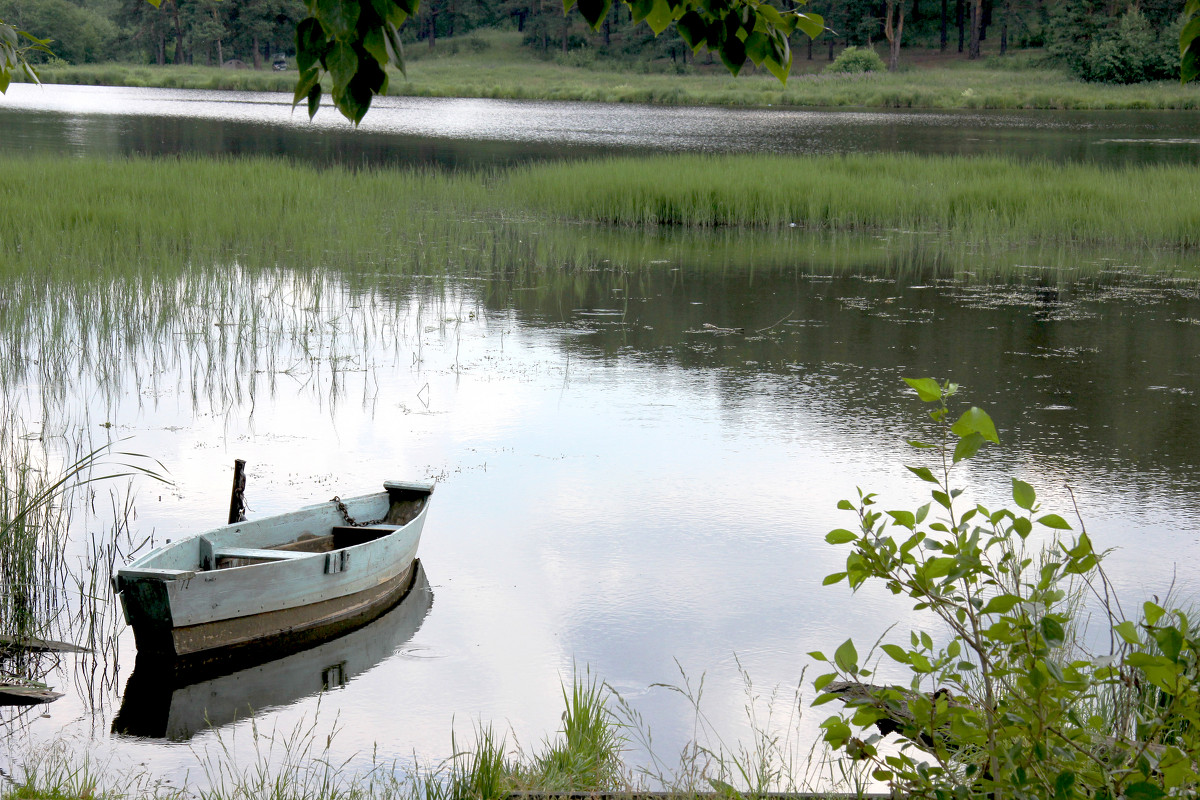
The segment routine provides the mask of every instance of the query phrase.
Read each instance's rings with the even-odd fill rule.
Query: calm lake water
[[[200,531],[224,521],[231,460],[247,458],[252,516],[376,489],[387,478],[438,480],[421,548],[426,583],[392,614],[349,640],[186,687],[138,666],[128,630],[98,656],[64,657],[46,678],[67,696],[35,712],[2,712],[11,732],[0,749],[16,762],[52,739],[113,769],[139,766],[172,783],[210,781],[209,756],[227,748],[246,766],[271,753],[254,732],[337,729],[328,758],[364,772],[377,760],[429,763],[450,755],[451,730],[491,721],[530,751],[561,724],[560,683],[584,668],[611,684],[650,725],[656,754],[669,763],[697,733],[696,710],[664,684],[704,683],[702,711],[727,746],[750,735],[747,706],[762,714],[777,686],[776,719],[785,725],[811,650],[831,650],[852,634],[863,649],[894,623],[901,632],[923,621],[886,592],[820,586],[845,558],[823,535],[854,521],[834,507],[858,487],[880,492],[889,507],[915,507],[925,490],[901,465],[920,461],[903,443],[922,431],[923,408],[902,386],[904,375],[949,376],[996,419],[1005,446],[964,469],[961,478],[987,502],[1004,502],[1012,474],[1036,485],[1047,508],[1069,516],[1070,485],[1098,548],[1114,548],[1109,570],[1129,609],[1155,593],[1194,601],[1200,564],[1200,283],[1092,254],[1066,266],[1017,254],[983,265],[972,254],[906,253],[890,239],[867,239],[831,259],[826,243],[796,232],[728,238],[582,230],[597,254],[589,263],[457,264],[453,272],[403,277],[325,270],[318,263],[291,271],[204,264],[154,287],[111,286],[101,296],[65,287],[57,303],[5,290],[0,344],[5,406],[56,447],[63,432],[154,456],[170,470],[174,487],[138,480],[125,551]],[[227,151],[290,152],[285,142],[309,142],[328,157],[391,161],[456,101],[396,101],[360,134],[292,121],[286,103],[197,94],[194,119],[175,106],[191,93],[50,88],[41,110],[0,113],[2,145],[76,154],[146,152],[151,130],[241,130],[229,139],[197,133],[199,151],[259,130],[260,143]],[[581,108],[577,129],[591,129],[605,109],[567,104],[492,104],[462,100],[459,108],[507,108],[505,128],[452,127],[485,143],[445,140],[456,164],[564,153],[537,133]],[[950,142],[983,128],[1016,141],[1056,129],[1063,157],[1083,157],[1105,137],[1084,123],[1047,120],[1009,132],[1005,115],[962,115],[963,124],[911,123]],[[747,132],[772,113],[621,108],[606,113],[630,121],[591,142],[596,147],[650,146],[665,114],[736,118]],[[75,529],[101,535],[118,486],[99,488]],[[826,709],[803,710],[797,743],[806,752]],[[219,100],[256,119],[212,118]],[[31,104],[29,87],[13,87],[2,103]],[[653,763],[635,743],[631,763]],[[120,629],[105,596],[105,624]],[[89,548],[75,544],[86,574]]]
[[[663,107],[622,104],[384,97],[376,100],[359,131],[327,107],[311,123],[304,109],[293,110],[288,94],[17,84],[0,101],[0,151],[45,152],[98,155],[195,153],[281,155],[324,163],[387,164],[496,165],[525,160],[650,151],[757,152],[816,154],[883,151],[925,154],[996,155],[1105,163],[1194,163],[1200,156],[1200,112],[923,112],[901,111],[840,112],[782,109],[736,109],[709,107]]]

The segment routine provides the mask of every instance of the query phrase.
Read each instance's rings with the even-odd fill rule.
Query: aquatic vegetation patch
[[[1053,242],[1194,248],[1200,240],[1200,212],[1197,205],[1199,169],[1190,166],[1109,168],[1078,164],[1021,163],[1010,159],[868,155],[817,157],[680,155],[648,158],[618,158],[518,168],[508,173],[503,184],[517,205],[551,215],[623,225],[800,227],[822,230],[872,230],[936,232],[981,243]]]

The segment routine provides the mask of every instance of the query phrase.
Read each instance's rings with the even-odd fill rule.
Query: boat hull
[[[395,604],[409,588],[432,485],[389,483],[385,492],[344,501],[349,513],[359,518],[393,515],[402,507],[402,523],[350,528],[334,503],[321,504],[277,517],[225,526],[154,551],[117,572],[115,584],[140,652],[182,657],[209,651],[243,647],[268,641],[329,636],[362,624]]]

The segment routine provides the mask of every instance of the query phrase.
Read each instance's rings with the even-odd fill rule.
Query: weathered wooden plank
[[[255,560],[285,560],[310,557],[314,555],[313,553],[267,549],[231,547],[214,547],[212,551],[214,558],[219,559],[223,558]]]
[[[0,683],[0,705],[11,706],[21,706],[42,704],[51,702],[63,696],[62,693],[52,691],[47,688],[5,683]]]
[[[188,580],[195,577],[195,570],[165,569],[138,567],[140,568],[125,569],[121,571],[122,576],[128,578],[154,578],[168,581],[183,580]]]
[[[23,638],[18,638],[7,636],[0,636],[0,649],[12,648],[35,652],[67,652],[80,653],[91,652],[88,648],[82,647],[71,643],[51,640],[45,640],[31,637]]]

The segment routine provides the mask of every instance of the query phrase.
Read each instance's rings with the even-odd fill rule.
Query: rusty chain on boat
[[[350,515],[346,506],[339,496],[335,496],[331,502],[335,503],[337,508],[340,512],[347,524],[352,527],[364,527],[379,524],[385,521],[387,515],[378,519],[359,522]]]

